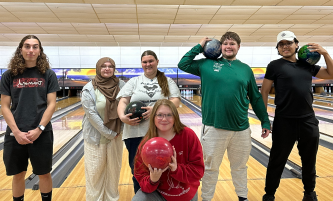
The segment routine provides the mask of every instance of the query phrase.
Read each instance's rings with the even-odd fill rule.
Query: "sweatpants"
[[[119,197],[119,193],[118,188],[119,183],[122,160],[123,146],[122,137],[120,134],[117,138],[106,144],[101,144],[98,146],[85,142],[84,143],[85,174],[86,178],[86,200],[89,201],[118,201]]]
[[[305,192],[312,192],[315,187],[316,171],[315,167],[319,141],[319,130],[318,126],[319,122],[313,114],[311,116],[303,118],[285,118],[276,116],[273,123],[272,140],[272,145],[266,176],[266,184],[265,188],[266,194],[274,195],[280,183],[280,179],[285,165],[295,143],[296,141],[302,163],[302,180]]]
[[[249,158],[250,153],[252,145],[251,144],[251,132],[250,128],[242,131],[232,131],[220,129],[215,128],[211,126],[203,125],[202,131],[201,142],[203,147],[203,151],[205,167],[205,171],[204,175],[202,179],[202,200],[211,200],[214,195],[219,173],[219,168],[221,164],[225,151],[227,149],[228,157],[230,162],[230,166],[233,184],[235,188],[236,194],[240,197],[248,198],[247,197],[248,190],[247,185],[247,168],[246,164]]]

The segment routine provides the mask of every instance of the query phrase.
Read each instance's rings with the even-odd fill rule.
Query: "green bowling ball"
[[[317,52],[310,52],[310,49],[306,48],[309,46],[307,45],[303,45],[305,46],[302,46],[298,52],[298,59],[303,62],[309,63],[311,65],[315,65],[320,59],[321,55]]]

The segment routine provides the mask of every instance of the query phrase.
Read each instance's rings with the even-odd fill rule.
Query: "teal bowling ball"
[[[307,45],[303,45],[305,46],[302,46],[298,52],[298,59],[303,62],[309,63],[311,65],[315,65],[320,59],[321,55],[317,52],[310,52],[310,49],[306,48],[309,46]]]
[[[134,102],[130,102],[126,107],[125,110],[125,114],[133,113],[132,114],[130,117],[130,119],[133,119],[138,117],[141,121],[140,121],[141,123],[144,119],[142,114],[146,112],[147,111],[146,109],[142,109],[141,107],[145,107],[147,106],[143,103],[139,101],[132,101]]]
[[[203,49],[203,54],[206,58],[215,60],[216,59],[220,56],[222,52],[221,45],[220,41],[216,39],[212,39],[211,41],[207,41],[204,46]]]

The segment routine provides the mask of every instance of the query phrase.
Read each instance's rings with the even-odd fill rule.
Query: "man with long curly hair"
[[[20,42],[9,64],[9,70],[2,75],[0,90],[2,107],[1,105],[1,109],[8,126],[6,130],[3,155],[7,176],[13,175],[12,185],[13,201],[24,201],[25,179],[29,157],[33,168],[33,173],[39,176],[39,183],[42,200],[47,201],[51,200],[52,196],[52,180],[50,172],[52,168],[53,142],[53,135],[52,126],[50,120],[55,110],[56,100],[56,93],[59,89],[58,81],[54,72],[50,68],[47,56],[44,53],[40,40],[35,35],[27,35]]]

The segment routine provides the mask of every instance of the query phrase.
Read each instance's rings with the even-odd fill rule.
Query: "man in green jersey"
[[[218,177],[219,169],[225,150],[227,151],[231,169],[231,173],[236,193],[240,201],[247,200],[247,168],[246,164],[250,155],[251,145],[251,133],[248,120],[248,114],[249,102],[262,124],[262,137],[268,137],[270,130],[270,124],[264,103],[258,90],[252,70],[248,65],[235,58],[240,48],[241,40],[237,33],[231,32],[226,32],[220,40],[222,49],[222,57],[215,60],[207,59],[193,60],[197,55],[203,52],[203,47],[207,41],[212,40],[207,37],[202,38],[199,43],[183,56],[178,66],[181,70],[201,77],[202,101],[202,120],[203,126],[201,140],[204,152],[205,169],[205,173],[202,179],[202,197],[203,201],[210,200],[213,198]]]

